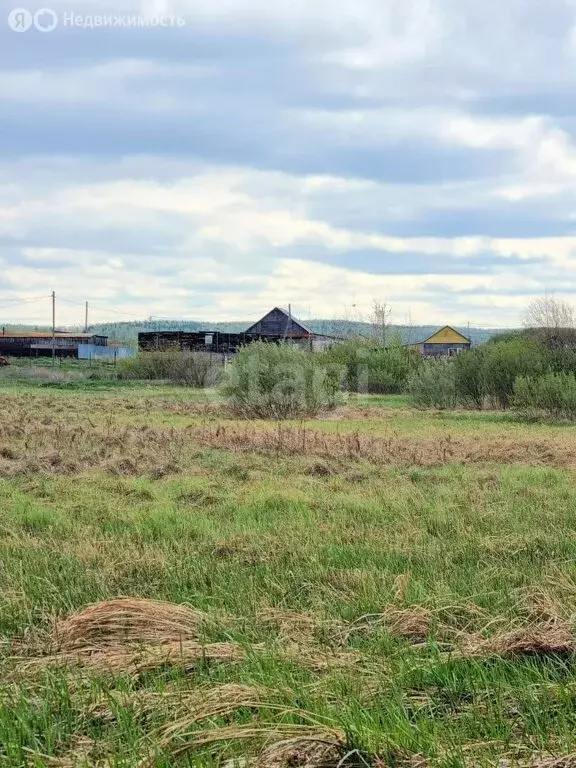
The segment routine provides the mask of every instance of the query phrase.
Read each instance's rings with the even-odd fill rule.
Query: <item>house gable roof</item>
[[[287,325],[291,322],[292,326],[296,326],[304,332],[304,333],[311,334],[311,330],[298,320],[286,309],[279,307],[274,307],[255,323],[246,330],[245,333],[255,332],[256,327],[267,319],[274,313],[280,313],[285,317]]]
[[[420,343],[422,344],[447,343],[471,343],[470,339],[466,337],[458,331],[452,327],[447,325],[437,331],[429,337]]]

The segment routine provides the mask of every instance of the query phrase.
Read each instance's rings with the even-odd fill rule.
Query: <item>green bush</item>
[[[429,408],[448,409],[453,408],[457,405],[456,386],[456,368],[453,360],[428,360],[409,378],[407,389],[411,404],[418,408]]]
[[[387,347],[375,346],[373,342],[363,339],[359,340],[355,339],[335,346],[320,355],[323,362],[340,366],[343,370],[343,386],[346,391],[385,394],[398,394],[405,391],[408,378],[422,363],[422,358],[413,350],[402,345],[397,338]]]
[[[487,392],[485,374],[485,365],[487,354],[486,347],[480,347],[474,350],[463,352],[454,359],[454,369],[456,398],[461,405],[479,409],[483,408]]]
[[[134,358],[119,360],[117,364],[117,374],[120,379],[150,380],[161,379],[168,379],[171,368],[177,355],[180,354],[177,350],[165,350],[160,351],[141,352]]]
[[[118,378],[122,379],[143,380],[167,380],[177,384],[199,388],[213,386],[219,382],[223,371],[223,365],[220,356],[212,357],[209,353],[181,351],[177,349],[142,352],[132,359],[120,360],[117,367]]]
[[[561,373],[572,373],[576,374],[576,349],[572,348],[555,348],[549,350],[547,354],[549,367],[552,372]]]
[[[576,419],[576,376],[572,373],[561,373],[549,372],[539,377],[528,377],[524,376],[517,378],[514,387],[513,406],[525,415],[534,417],[543,415],[559,418]]]
[[[505,409],[509,407],[513,396],[516,379],[521,376],[535,377],[550,369],[560,371],[576,369],[576,356],[572,350],[549,350],[526,335],[510,334],[492,340],[487,344],[458,356],[455,361],[456,396],[459,403],[468,407],[482,408],[487,400],[492,407]]]
[[[341,372],[337,366],[327,365],[318,356],[288,344],[257,342],[241,349],[226,374],[221,390],[236,414],[244,418],[283,419],[312,417],[322,410],[332,408],[336,405],[341,382]]]
[[[197,388],[206,388],[215,386],[220,383],[224,372],[223,359],[220,355],[215,355],[205,352],[183,352],[175,359],[169,374],[169,380],[175,383]]]
[[[514,385],[517,378],[523,376],[535,377],[543,373],[547,367],[547,350],[531,340],[523,338],[517,338],[485,346],[485,354],[482,368],[485,393],[493,406],[506,409],[510,406],[514,391]]]

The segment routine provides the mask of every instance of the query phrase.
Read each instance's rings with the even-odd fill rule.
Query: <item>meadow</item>
[[[8,766],[309,766],[569,766],[576,746],[576,432],[561,422],[524,421],[503,412],[415,411],[402,396],[351,397],[334,412],[309,422],[266,423],[233,419],[215,394],[175,387],[45,376],[43,380],[0,371],[0,681],[0,761]]]

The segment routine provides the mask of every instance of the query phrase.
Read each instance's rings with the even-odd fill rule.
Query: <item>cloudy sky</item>
[[[576,299],[576,0],[208,0],[77,0],[45,0],[59,17],[54,31],[12,32],[6,19],[13,5],[2,5],[0,24],[0,321],[50,321],[49,300],[16,302],[57,292],[59,323],[82,322],[82,301],[91,301],[94,321],[153,316],[213,319],[255,319],[271,306],[291,303],[303,319],[367,314],[373,297],[390,302],[396,322],[518,325],[527,302],[545,292]],[[100,27],[71,26],[64,17],[180,15],[182,26]],[[42,4],[25,4],[33,14]]]

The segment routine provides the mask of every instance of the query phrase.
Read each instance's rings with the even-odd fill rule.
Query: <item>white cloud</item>
[[[375,294],[393,302],[400,319],[409,314],[418,322],[517,322],[529,297],[546,289],[576,293],[576,212],[573,95],[576,7],[573,1],[417,0],[297,0],[291,3],[244,0],[121,0],[110,7],[83,0],[76,11],[85,14],[137,12],[183,14],[188,22],[179,37],[166,30],[61,30],[42,40],[11,35],[0,40],[0,97],[5,105],[0,186],[0,300],[48,293],[54,286],[62,296],[138,315],[200,316],[211,320],[260,314],[271,304],[298,302],[330,317],[352,302],[367,306]],[[35,309],[15,305],[3,319],[31,317]],[[80,310],[62,304],[60,316],[71,323]],[[65,0],[55,0],[58,11],[69,10]]]
[[[438,237],[400,237],[347,229],[306,215],[306,200],[336,190],[353,197],[365,187],[377,195],[379,185],[322,177],[301,178],[232,169],[205,172],[173,182],[127,181],[60,188],[44,199],[28,198],[0,211],[0,233],[30,236],[43,224],[65,223],[81,231],[83,226],[125,226],[171,234],[175,227],[183,232],[180,246],[156,251],[143,245],[139,254],[125,252],[111,241],[105,250],[24,247],[20,267],[5,263],[2,273],[9,286],[26,285],[33,295],[47,293],[56,284],[60,295],[82,302],[87,298],[95,304],[93,318],[107,319],[106,307],[131,315],[194,316],[211,320],[232,319],[264,311],[269,304],[296,303],[313,308],[313,315],[337,316],[352,302],[367,307],[374,296],[386,297],[401,316],[410,314],[414,322],[465,322],[469,308],[491,325],[497,316],[517,321],[531,296],[547,287],[576,290],[576,282],[566,278],[567,269],[576,271],[576,237],[552,238]],[[318,247],[339,253],[372,253],[374,268],[339,267],[320,262],[315,253]],[[429,267],[420,273],[402,272],[402,260],[412,253],[429,260]],[[484,260],[498,256],[512,261],[510,267],[502,266],[496,271],[484,271]],[[395,274],[384,274],[377,270],[379,252],[394,260]],[[285,207],[287,191],[290,195],[301,190],[300,211]],[[77,321],[78,309],[64,305],[59,316],[66,322]],[[282,255],[287,247],[306,252],[306,259]],[[29,317],[30,306],[14,308],[13,317]],[[449,257],[451,266],[439,273],[436,266]],[[462,259],[469,265],[465,272],[458,268]],[[257,187],[259,195],[247,192]]]

